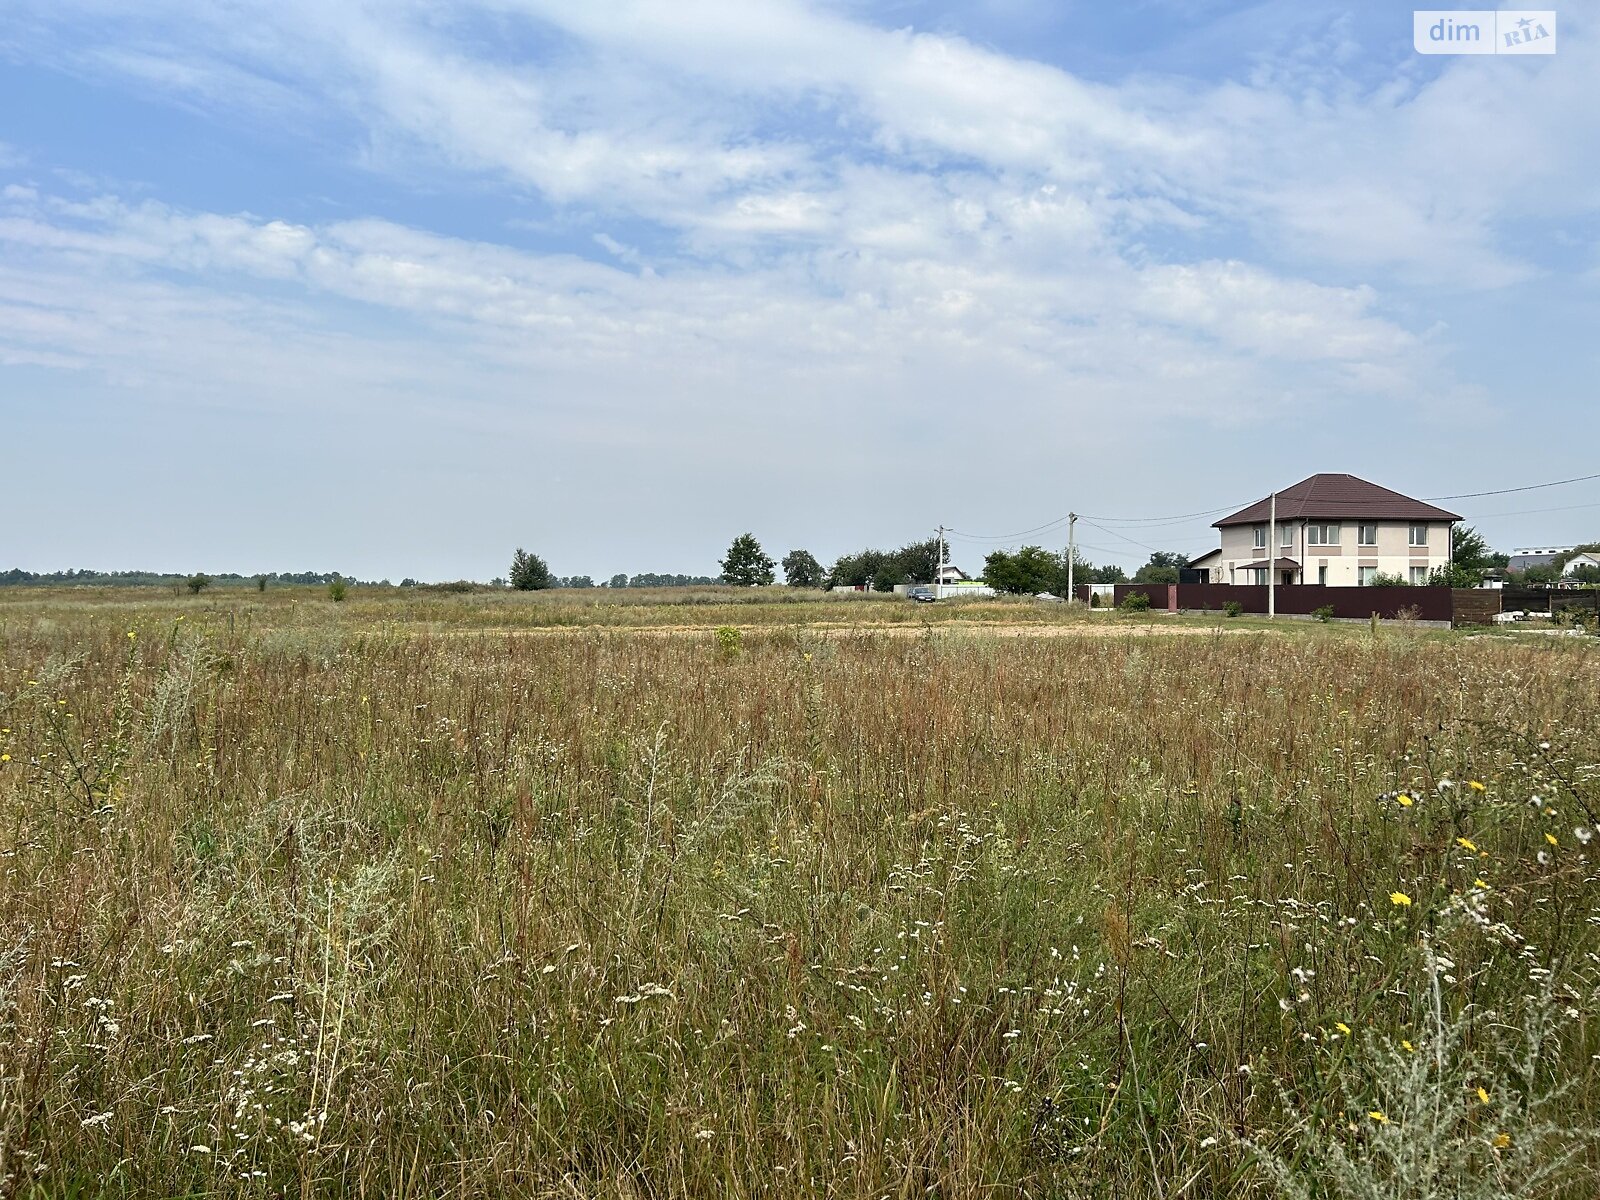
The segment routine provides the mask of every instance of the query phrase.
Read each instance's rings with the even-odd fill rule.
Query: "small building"
[[[1222,550],[1216,549],[1192,559],[1180,570],[1179,583],[1197,583],[1201,584],[1227,581],[1222,573]]]
[[[1577,570],[1584,567],[1600,569],[1600,552],[1589,551],[1577,554],[1567,560],[1563,569],[1564,577],[1572,577]]]
[[[1424,584],[1432,571],[1450,563],[1453,525],[1462,519],[1459,515],[1347,474],[1324,473],[1311,476],[1275,494],[1277,529],[1268,529],[1275,500],[1268,496],[1214,523],[1221,536],[1220,549],[1191,561],[1189,568],[1208,571],[1208,583],[1267,584],[1270,571],[1276,584],[1369,585],[1377,574],[1394,575],[1414,584]]]
[[[1553,566],[1557,557],[1571,552],[1573,547],[1535,547],[1514,549],[1508,557],[1507,571],[1521,572],[1533,567],[1544,567]]]

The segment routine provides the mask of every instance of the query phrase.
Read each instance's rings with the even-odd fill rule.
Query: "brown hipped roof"
[[[1349,474],[1322,473],[1314,475],[1277,493],[1276,506],[1278,520],[1352,520],[1460,521],[1459,515],[1376,485]],[[1270,496],[1214,523],[1217,528],[1268,521],[1272,502]]]

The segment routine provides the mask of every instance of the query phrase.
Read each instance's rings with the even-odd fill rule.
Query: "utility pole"
[[[935,599],[942,599],[942,577],[945,553],[944,548],[944,528],[941,524],[938,528],[938,543],[936,565],[933,583]]]
[[[1068,566],[1067,570],[1068,584],[1068,594],[1065,598],[1069,603],[1075,601],[1075,585],[1074,580],[1075,558],[1075,525],[1077,517],[1075,513],[1069,513]]]
[[[1268,619],[1275,618],[1275,582],[1276,574],[1275,559],[1278,537],[1276,517],[1276,492],[1271,494],[1269,525],[1267,541],[1268,587]]]

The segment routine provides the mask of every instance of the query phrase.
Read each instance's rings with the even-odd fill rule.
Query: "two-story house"
[[[1450,563],[1453,525],[1461,516],[1347,474],[1316,474],[1276,494],[1277,530],[1268,529],[1274,498],[1268,497],[1214,523],[1221,533],[1221,548],[1188,564],[1215,583],[1266,584],[1271,570],[1280,584],[1365,585],[1380,573],[1421,585],[1434,569]]]

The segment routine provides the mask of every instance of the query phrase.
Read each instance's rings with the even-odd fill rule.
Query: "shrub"
[[[347,585],[340,575],[335,575],[328,585],[328,593],[331,600],[337,603],[345,600],[347,595]]]
[[[1124,597],[1118,606],[1119,610],[1126,613],[1148,612],[1151,606],[1150,598],[1147,594],[1139,592],[1133,592]]]
[[[740,652],[742,644],[742,632],[736,627],[724,626],[716,629],[715,636],[719,651],[726,657],[736,657]]]
[[[1224,602],[1223,611],[1226,617],[1233,618],[1240,616],[1243,612],[1243,607],[1241,602],[1234,600]]]
[[[212,579],[203,573],[196,573],[185,580],[185,585],[192,594],[198,594],[211,585]]]
[[[1376,572],[1367,586],[1376,587],[1401,587],[1410,586],[1408,580],[1398,574],[1392,574]]]
[[[1313,609],[1312,615],[1318,620],[1324,623],[1330,622],[1334,615],[1334,606],[1330,604]]]

